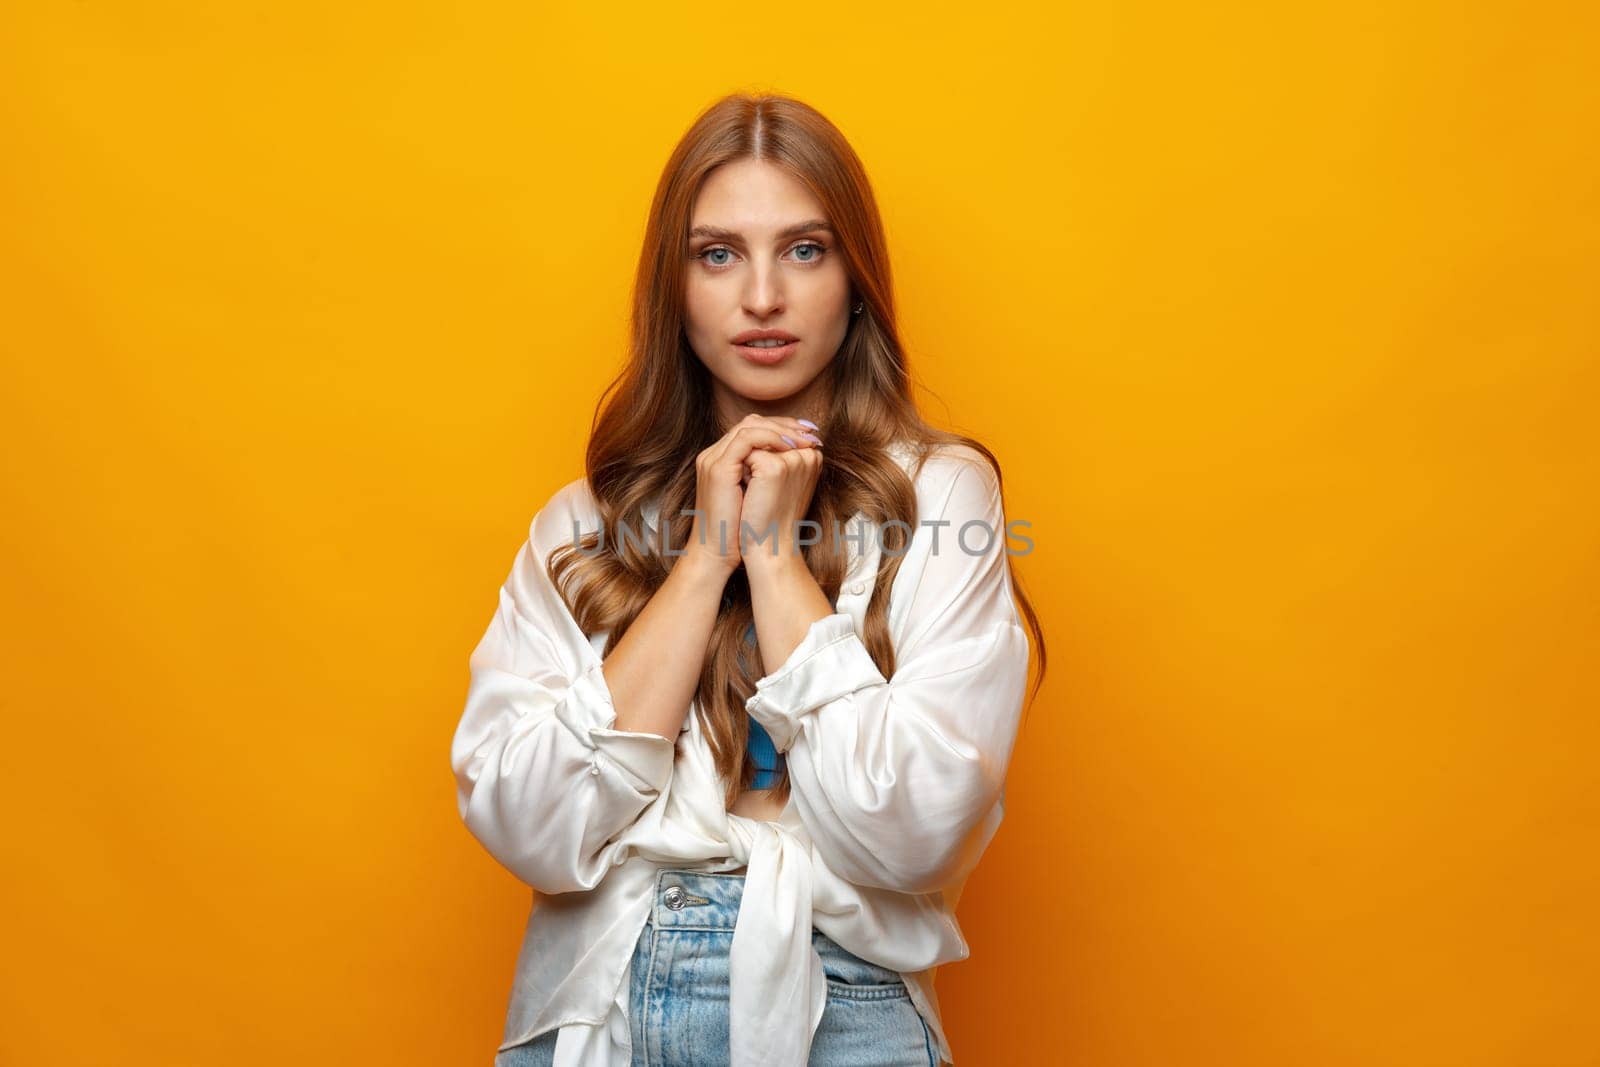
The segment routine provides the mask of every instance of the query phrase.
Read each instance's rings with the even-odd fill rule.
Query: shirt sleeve
[[[567,487],[539,511],[500,591],[498,610],[470,658],[470,681],[465,706],[453,738],[451,757],[460,814],[470,831],[501,864],[536,890],[549,894],[594,888],[610,868],[626,859],[622,843],[611,840],[636,820],[665,789],[672,774],[677,743],[659,735],[614,729],[616,714],[599,659],[550,580],[543,564],[553,549],[574,535]]]
[[[963,881],[975,866],[1003,818],[1003,784],[1020,719],[1030,650],[1012,594],[1006,555],[1006,530],[999,484],[982,457],[960,464],[933,510],[936,520],[918,522],[890,593],[889,622],[897,658],[893,678],[885,678],[856,632],[851,615],[840,612],[816,620],[783,664],[759,682],[745,706],[786,754],[792,798],[819,856],[840,877],[859,885],[923,894]]]

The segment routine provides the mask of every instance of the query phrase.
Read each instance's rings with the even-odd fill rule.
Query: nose
[[[748,280],[743,296],[744,307],[749,314],[758,318],[766,318],[783,310],[784,304],[780,273],[776,265],[757,263],[747,275]]]

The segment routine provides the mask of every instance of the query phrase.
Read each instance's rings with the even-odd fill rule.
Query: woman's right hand
[[[752,413],[740,420],[722,437],[697,456],[696,515],[683,558],[711,563],[724,574],[731,574],[741,564],[740,524],[748,455],[759,449],[780,452],[798,448],[815,448],[820,446],[807,438],[815,433],[795,418],[784,416],[763,416]],[[786,443],[784,435],[794,442]]]

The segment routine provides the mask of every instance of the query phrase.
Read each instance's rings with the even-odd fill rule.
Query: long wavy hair
[[[887,625],[888,596],[917,517],[914,479],[932,446],[964,443],[984,456],[1000,481],[999,461],[977,440],[929,426],[915,408],[904,350],[898,336],[886,239],[865,168],[840,131],[816,109],[779,94],[731,94],[703,111],[674,148],[655,189],[633,287],[629,358],[597,402],[586,453],[586,476],[601,515],[601,528],[551,554],[548,571],[584,633],[608,631],[607,654],[666,579],[674,556],[662,556],[658,538],[600,536],[622,525],[641,531],[647,505],[658,502],[660,532],[672,550],[688,543],[695,500],[697,454],[722,436],[715,414],[709,373],[689,346],[684,326],[689,231],[695,198],[712,170],[735,160],[758,159],[785,168],[821,202],[852,282],[851,305],[864,300],[829,368],[832,402],[821,430],[827,445],[808,517],[823,530],[845,529],[858,512],[881,526],[884,551],[865,616],[863,642],[886,679],[895,673],[895,655]],[[749,586],[742,566],[728,580],[694,697],[729,807],[757,772],[746,756],[748,717],[743,703],[755,690],[759,656],[745,638],[753,613]],[[849,560],[826,535],[802,550],[807,565],[830,601],[837,597]],[[1034,695],[1045,675],[1044,632],[1007,554],[1007,565],[1038,656]],[[887,449],[897,443],[915,450],[909,476]],[[789,778],[780,772],[772,794],[781,802],[788,798]]]

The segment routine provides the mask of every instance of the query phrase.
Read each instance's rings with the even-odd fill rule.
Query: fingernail
[[[816,430],[820,427],[812,421],[802,418],[798,418],[798,422],[812,430]]]
[[[807,433],[800,436],[815,444],[820,446],[823,442],[817,436]]]
[[[786,435],[780,435],[780,438],[791,447],[796,447],[796,442],[791,438]]]

